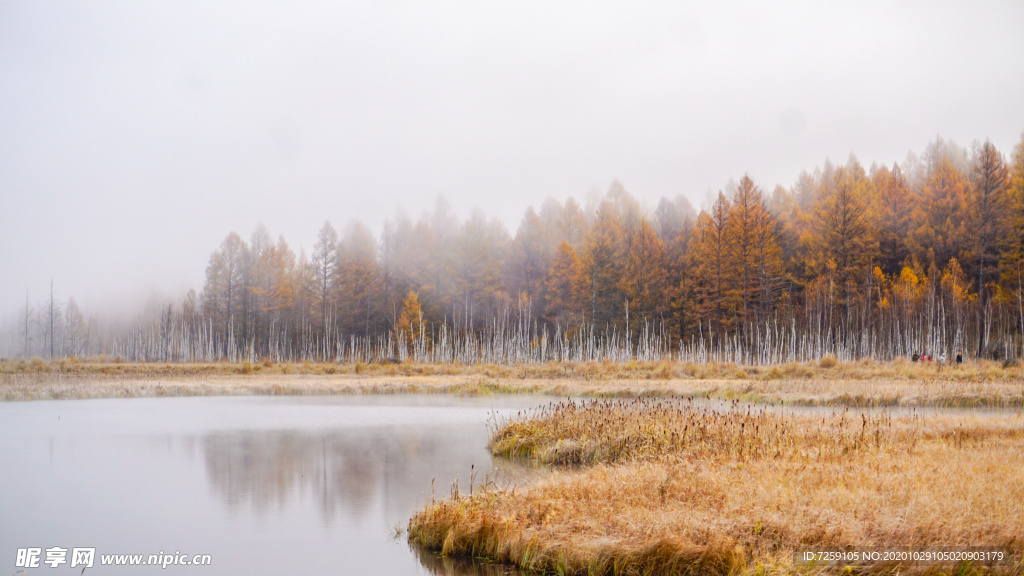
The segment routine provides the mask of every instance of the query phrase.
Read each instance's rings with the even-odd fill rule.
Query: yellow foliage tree
[[[546,292],[548,296],[547,309],[547,316],[549,320],[567,327],[576,324],[582,320],[582,312],[587,292],[587,278],[583,263],[571,245],[566,241],[562,241],[559,245],[546,282]]]
[[[606,201],[599,207],[595,221],[587,236],[585,257],[583,261],[587,276],[590,303],[590,320],[599,326],[616,321],[620,318],[623,310],[623,300],[619,284],[622,277],[624,248],[624,233],[621,220],[617,215],[614,205]]]
[[[930,263],[940,266],[951,258],[962,258],[968,245],[965,221],[967,214],[967,199],[969,184],[967,179],[948,157],[942,155],[930,173],[922,191],[914,217],[917,224],[910,234],[909,242],[918,260],[926,264]]]
[[[703,211],[698,218],[696,236],[690,247],[697,272],[696,276],[699,280],[696,302],[700,318],[711,321],[714,330],[731,329],[734,324],[735,315],[727,296],[736,284],[730,260],[732,240],[728,232],[732,205],[721,191],[709,213]]]
[[[629,312],[632,318],[653,320],[661,318],[667,309],[665,298],[666,277],[665,272],[665,246],[648,221],[643,218],[628,254],[625,270],[620,285],[629,305]]]
[[[410,345],[421,338],[426,339],[428,335],[424,333],[422,309],[420,303],[418,293],[410,290],[403,301],[402,309],[395,327],[396,332],[404,335],[407,345]]]

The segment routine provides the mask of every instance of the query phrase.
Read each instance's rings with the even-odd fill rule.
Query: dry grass
[[[403,394],[430,393],[475,396],[514,393],[543,392],[526,386],[509,387],[500,382],[478,377],[441,377],[437,376],[385,377],[322,377],[306,375],[280,375],[276,376],[214,376],[198,378],[108,378],[0,376],[0,401],[12,401],[152,397],[281,395],[286,396],[316,395]]]
[[[312,375],[429,376],[474,375],[498,379],[577,380],[591,382],[626,380],[648,381],[691,380],[724,380],[765,381],[780,380],[846,381],[859,380],[927,381],[939,379],[965,383],[1002,382],[1019,382],[1024,380],[1024,365],[1006,365],[993,361],[967,362],[960,366],[942,365],[936,362],[912,362],[903,359],[885,362],[868,359],[854,362],[840,362],[830,356],[818,362],[794,363],[770,366],[743,366],[719,363],[695,364],[671,362],[599,362],[577,363],[558,362],[513,365],[479,364],[356,363],[310,362],[275,363],[268,360],[258,363],[233,363],[221,362],[199,363],[131,363],[105,357],[82,359],[73,357],[49,361],[36,358],[29,360],[0,360],[0,374],[60,374],[70,376],[125,376],[139,378],[198,377],[245,375]]]
[[[819,460],[843,459],[868,450],[913,450],[919,442],[937,433],[930,428],[922,426],[919,418],[894,418],[887,413],[851,415],[846,409],[837,415],[819,416],[812,421],[808,417],[749,407],[741,410],[737,403],[729,411],[720,411],[694,404],[691,398],[659,400],[638,398],[630,401],[567,401],[548,404],[525,417],[521,415],[499,424],[490,441],[489,447],[495,455],[533,459],[546,464],[590,464],[655,459],[669,456],[686,459],[726,459],[740,462],[768,458],[779,460],[799,454],[810,455]],[[1008,433],[1024,437],[1024,431],[1011,428]]]
[[[614,363],[502,365],[398,364],[269,363],[249,364],[123,363],[104,359],[80,360],[74,358],[55,361],[0,361],[0,400],[19,400],[170,395],[279,394],[328,394],[374,392],[444,392],[478,394],[526,392],[600,397],[694,395],[714,399],[804,405],[867,406],[892,405],[917,406],[1024,406],[1024,367],[1003,367],[996,363],[969,363],[959,368],[898,361],[891,362],[821,363],[791,364],[767,367],[716,364],[700,365],[673,363]]]
[[[1024,551],[1024,425],[1020,416],[984,418],[860,416],[842,412],[826,416],[789,415],[766,411],[734,411],[713,415],[680,402],[562,403],[502,424],[492,437],[492,450],[548,462],[594,463],[557,472],[534,485],[432,503],[410,521],[410,540],[449,555],[483,556],[530,570],[568,574],[708,574],[819,573],[824,569],[793,564],[793,550],[799,546],[988,545],[1010,547],[1020,560]],[[863,568],[870,573],[949,573],[950,566],[881,566]],[[994,573],[1024,574],[1024,564],[996,566]],[[988,573],[986,566],[960,566],[957,573]]]

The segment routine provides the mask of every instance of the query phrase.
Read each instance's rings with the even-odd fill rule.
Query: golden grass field
[[[840,572],[842,568],[795,564],[792,552],[799,546],[999,546],[1016,553],[1017,562],[998,565],[914,566],[880,563],[848,569],[843,573],[940,574],[1024,574],[1024,420],[1019,412],[1000,416],[906,416],[827,409],[810,414],[747,408],[713,412],[682,400],[565,401],[497,425],[489,447],[496,454],[565,466],[535,483],[503,490],[489,489],[429,504],[409,522],[409,540],[418,546],[453,557],[481,557],[540,573],[577,574],[808,574]]]
[[[960,367],[918,363],[902,360],[881,363],[876,361],[840,362],[828,358],[820,362],[761,367],[728,364],[642,363],[557,363],[518,365],[397,364],[271,363],[126,363],[100,359],[80,360],[74,358],[60,360],[0,361],[0,400],[31,400],[124,397],[222,395],[289,395],[435,392],[460,394],[539,393],[566,396],[694,395],[723,400],[742,400],[757,403],[860,406],[897,405],[913,406],[1000,407],[1024,406],[1024,368],[992,362],[968,362]]]

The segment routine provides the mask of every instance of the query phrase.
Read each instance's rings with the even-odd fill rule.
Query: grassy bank
[[[276,363],[243,364],[127,363],[98,359],[0,361],[0,400],[72,399],[77,398],[215,395],[276,395],[432,392],[463,394],[538,393],[603,397],[691,395],[714,399],[797,405],[856,406],[892,405],[966,407],[1024,407],[1024,368],[989,362],[969,363],[956,367],[898,361],[883,363],[868,361],[845,363],[831,361],[763,367],[722,364],[642,363],[530,364],[524,365],[390,364]]]
[[[797,546],[1002,545],[1024,555],[1024,422],[1019,415],[1002,418],[865,416],[840,410],[835,415],[811,416],[752,410],[711,414],[684,402],[564,402],[498,425],[490,443],[493,453],[571,465],[534,485],[433,502],[409,521],[409,539],[428,549],[455,556],[481,556],[533,571],[566,574],[708,574],[819,573],[824,568],[794,564],[793,551]],[[889,573],[950,573],[951,567],[875,565],[862,570]],[[1024,574],[1024,564],[997,566],[995,573]],[[987,573],[985,567],[962,565],[955,573]]]
[[[62,375],[68,377],[198,378],[215,376],[286,375],[327,376],[435,376],[473,375],[499,379],[577,380],[591,382],[626,380],[654,381],[687,380],[772,381],[869,381],[873,380],[914,381],[944,380],[964,383],[1019,382],[1024,379],[1024,366],[993,361],[969,361],[959,366],[932,362],[913,362],[904,359],[882,362],[869,359],[853,362],[840,362],[830,358],[811,363],[792,363],[769,366],[745,366],[723,363],[698,364],[674,362],[599,362],[577,363],[558,362],[510,365],[488,364],[361,363],[274,362],[248,363],[209,362],[205,363],[124,362],[104,357],[85,359],[71,358],[62,359],[0,360],[0,375]]]

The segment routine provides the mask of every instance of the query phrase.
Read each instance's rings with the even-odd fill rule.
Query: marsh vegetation
[[[842,409],[806,414],[738,406],[717,412],[696,406],[688,399],[562,401],[496,424],[489,445],[493,453],[558,466],[559,470],[535,484],[432,502],[409,521],[409,539],[418,546],[456,556],[483,556],[537,573],[582,574],[745,574],[822,572],[822,567],[794,565],[793,551],[799,546],[986,545],[1007,547],[1017,553],[1018,563],[991,567],[995,573],[1020,573],[1024,539],[1024,424],[1019,413],[999,417],[894,415],[881,411],[858,413]],[[945,573],[951,567],[875,565],[865,571],[894,573]],[[957,573],[988,573],[989,566],[956,566]]]
[[[824,406],[1024,407],[1024,367],[990,361],[970,362],[958,367],[901,360],[880,363],[872,360],[791,363],[768,367],[717,363],[696,364],[677,362],[552,362],[540,364],[380,363],[202,363],[133,363],[101,358],[86,360],[71,358],[57,361],[31,360],[0,361],[0,400],[26,400],[115,397],[238,395],[315,395],[418,392],[472,395],[519,393],[604,397],[693,395],[715,400],[743,400],[751,403]]]

